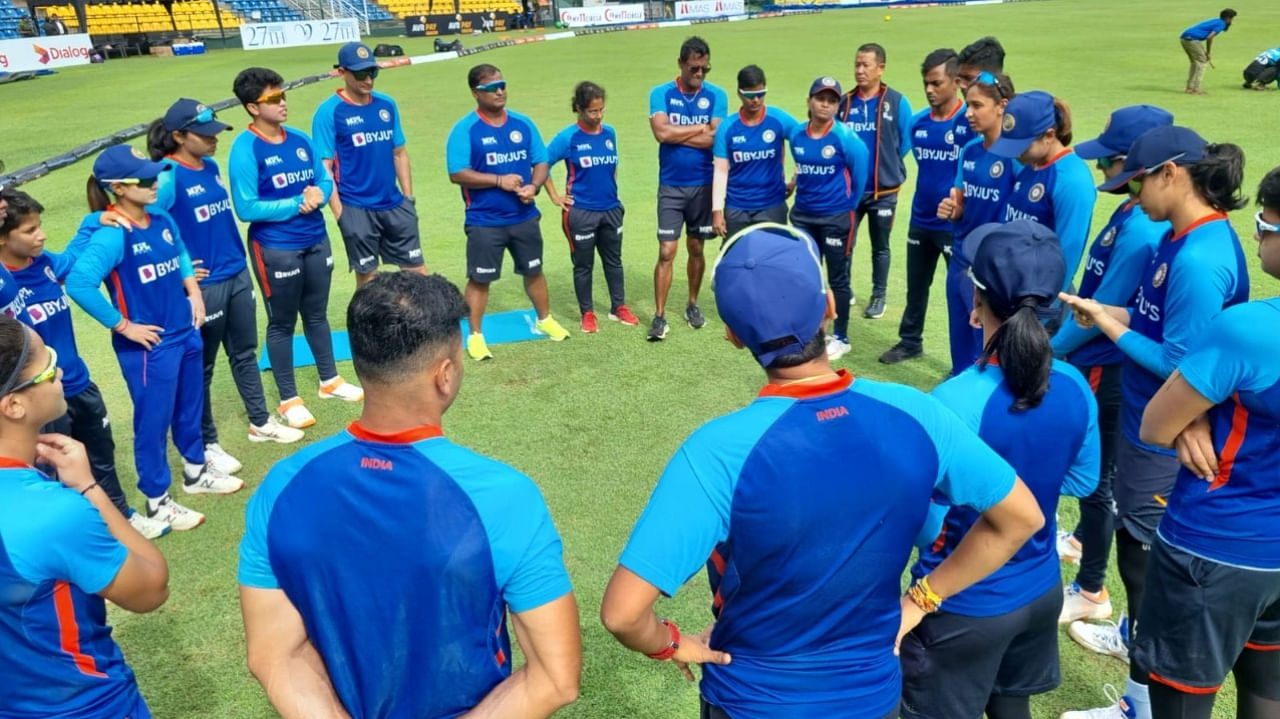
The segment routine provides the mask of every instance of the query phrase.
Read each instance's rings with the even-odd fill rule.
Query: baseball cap
[[[838,97],[843,94],[840,83],[833,76],[823,76],[814,80],[809,91],[809,98],[823,91],[834,91]]]
[[[814,240],[803,232],[792,227],[773,223],[761,223],[747,228],[726,240],[713,268],[712,287],[721,319],[765,368],[778,357],[802,352],[824,322],[827,306],[827,289]]]
[[[1066,268],[1059,237],[1050,229],[1032,220],[1023,219],[1005,223],[987,223],[971,231],[964,240],[962,250],[971,263],[970,272],[974,283],[999,317],[1008,317],[1016,311],[1022,298],[1033,297],[1040,300],[1037,310],[1041,311],[1053,304],[1064,283]]]
[[[374,68],[378,66],[371,49],[365,44],[358,42],[348,42],[339,51],[337,64],[333,67],[356,71]]]
[[[1098,137],[1075,145],[1075,153],[1084,160],[1091,160],[1118,155],[1126,155],[1137,138],[1150,129],[1173,124],[1173,115],[1168,111],[1152,105],[1134,105],[1118,109],[1111,114],[1103,131]]]
[[[1002,157],[1016,158],[1026,151],[1037,138],[1056,125],[1056,115],[1053,96],[1043,91],[1034,90],[1014,96],[1005,107],[1001,134],[990,147],[990,152]]]
[[[206,136],[213,136],[221,132],[231,129],[230,125],[217,120],[215,110],[193,99],[183,98],[175,102],[165,113],[163,121],[166,130],[171,131],[183,130]]]
[[[1153,128],[1141,135],[1129,149],[1122,171],[1117,175],[1098,186],[1101,191],[1110,192],[1126,185],[1130,180],[1153,171],[1168,162],[1173,162],[1178,165],[1194,164],[1202,161],[1207,142],[1193,130],[1184,126],[1167,125]]]
[[[151,161],[139,150],[127,144],[118,144],[105,149],[93,163],[92,173],[103,188],[113,183],[126,180],[149,179],[158,177],[160,173],[168,169],[166,165]]]

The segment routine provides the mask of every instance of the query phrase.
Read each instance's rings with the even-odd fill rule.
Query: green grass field
[[[750,356],[729,347],[708,291],[702,303],[712,321],[698,333],[676,322],[666,343],[644,343],[644,329],[605,323],[599,335],[495,347],[496,361],[468,364],[465,388],[445,424],[453,439],[518,467],[541,485],[561,534],[581,610],[585,655],[581,699],[560,716],[582,718],[695,716],[697,691],[671,668],[624,651],[600,626],[596,614],[603,589],[632,525],[670,454],[699,423],[749,402],[763,378]],[[1133,103],[1161,104],[1210,140],[1240,143],[1247,153],[1246,191],[1280,159],[1272,127],[1280,94],[1241,91],[1239,72],[1260,50],[1276,45],[1280,6],[1271,0],[1236,0],[1237,23],[1218,43],[1204,98],[1182,94],[1187,62],[1177,41],[1178,31],[1217,12],[1219,5],[1187,0],[1063,0],[990,6],[894,10],[889,23],[882,7],[692,28],[711,42],[715,70],[710,80],[731,89],[738,67],[757,62],[769,74],[770,102],[802,115],[806,89],[814,76],[831,73],[851,85],[854,49],[863,41],[878,41],[888,49],[887,81],[904,89],[915,108],[924,105],[917,67],[936,46],[960,47],[984,34],[997,34],[1008,49],[1007,69],[1021,90],[1043,88],[1065,98],[1074,109],[1077,139],[1096,136],[1112,108]],[[691,28],[671,28],[507,48],[471,58],[386,71],[377,86],[399,100],[413,161],[426,258],[433,271],[463,281],[462,201],[446,177],[442,150],[452,123],[473,107],[464,76],[472,62],[496,63],[509,79],[510,106],[533,117],[547,139],[571,122],[570,89],[582,78],[603,83],[610,93],[607,121],[616,128],[621,144],[620,187],[629,215],[625,256],[630,305],[647,324],[653,310],[651,272],[655,249],[656,149],[646,123],[648,90],[674,76],[678,46]],[[199,530],[158,540],[171,567],[171,600],[145,617],[113,611],[116,633],[158,718],[251,718],[275,716],[245,665],[235,575],[244,506],[264,472],[289,449],[247,443],[243,412],[225,367],[217,375],[214,401],[224,446],[244,461],[249,489],[233,497],[190,499],[210,520]],[[212,102],[229,96],[234,73],[251,64],[269,65],[291,79],[331,67],[336,47],[250,52],[234,50],[187,58],[138,58],[64,71],[55,76],[0,88],[6,130],[0,138],[0,155],[11,170],[123,127],[155,118],[179,95]],[[853,352],[840,363],[859,375],[931,388],[949,368],[940,270],[929,320],[925,358],[889,368],[874,359],[894,342],[904,295],[905,216],[892,236],[895,254],[889,312],[882,321],[852,320]],[[1101,704],[1103,682],[1124,683],[1125,665],[1084,653],[1062,633],[1063,687],[1033,701],[1037,718]],[[104,330],[80,313],[80,346],[114,414],[122,480],[131,487],[129,401]],[[45,223],[55,249],[68,241],[85,210],[83,187],[90,165],[84,162],[24,186],[48,207]],[[546,264],[555,315],[569,328],[578,325],[568,255],[553,208],[543,199]],[[659,610],[691,630],[709,621],[709,594],[700,576]],[[352,405],[310,402],[319,424],[309,431],[308,442],[340,431],[359,411]],[[290,91],[291,123],[309,130],[313,108],[336,87],[336,81]],[[1233,215],[1253,267],[1253,297],[1275,296],[1278,284],[1257,270],[1250,209]],[[493,288],[490,310],[525,308],[521,285],[509,275]],[[339,270],[329,306],[333,325],[341,329],[354,281]],[[864,235],[854,257],[854,292],[866,297],[870,275]],[[430,53],[431,39],[401,40],[409,54]],[[1097,204],[1096,230],[1115,205],[1106,197]],[[1232,716],[1233,697],[1227,688],[1215,716]],[[679,308],[686,283],[679,269],[671,300]],[[304,396],[315,386],[315,371],[298,372]],[[1074,525],[1075,502],[1062,502],[1063,525]],[[1124,603],[1117,576],[1109,582],[1118,612]],[[222,116],[239,127],[248,120],[234,108]],[[597,278],[596,298],[604,300],[603,278]],[[225,165],[230,133],[218,154]]]

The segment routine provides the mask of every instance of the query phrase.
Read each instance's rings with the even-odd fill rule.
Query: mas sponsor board
[[[745,0],[680,0],[673,5],[676,19],[690,19],[718,17],[745,14]]]

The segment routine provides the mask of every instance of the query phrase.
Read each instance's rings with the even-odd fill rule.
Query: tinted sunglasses
[[[57,354],[55,350],[52,346],[46,346],[49,353],[49,363],[47,367],[32,377],[18,384],[10,390],[9,394],[15,393],[39,384],[53,380],[58,372],[57,361]]]
[[[1270,223],[1263,219],[1263,211],[1258,211],[1255,216],[1256,234],[1260,240],[1263,233],[1280,233],[1280,225]]]
[[[709,74],[712,69],[711,64],[705,65],[688,65],[686,66],[689,72],[693,74]]]
[[[993,87],[1000,98],[1005,100],[1005,93],[999,82],[998,78],[992,73],[988,71],[983,71],[976,77],[975,82]]]
[[[117,184],[134,185],[144,189],[154,187],[158,181],[158,177],[152,177],[150,178],[132,178],[110,179],[103,179],[99,182],[105,185]]]
[[[1120,165],[1124,162],[1126,155],[1117,155],[1113,156],[1097,158],[1096,162],[1097,166],[1104,171],[1109,171],[1113,166]]]
[[[194,125],[210,123],[216,119],[216,112],[211,108],[205,108],[198,113],[193,117],[182,125],[179,129],[185,129]]]
[[[767,88],[754,91],[741,90],[739,88],[738,93],[741,98],[745,100],[758,99],[764,98],[767,92]]]
[[[507,84],[505,80],[491,82],[477,85],[474,89],[475,91],[487,93],[493,93],[507,89]]]
[[[356,81],[363,81],[369,79],[377,78],[379,73],[379,68],[370,68],[362,70],[348,70]]]
[[[283,90],[278,90],[271,93],[260,96],[255,102],[259,104],[277,104],[286,100],[286,92]]]

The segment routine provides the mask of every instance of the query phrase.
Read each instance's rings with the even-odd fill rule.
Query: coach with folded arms
[[[748,407],[709,422],[687,439],[669,463],[634,531],[607,589],[601,611],[603,623],[626,647],[660,661],[672,661],[692,680],[688,663],[703,663],[701,694],[703,719],[771,719],[782,716],[839,719],[887,719],[898,716],[901,676],[895,643],[948,598],[1003,565],[1045,521],[1034,499],[1012,468],[939,402],[911,388],[855,378],[845,370],[834,371],[825,353],[824,323],[836,310],[811,241],[799,231],[780,225],[761,225],[726,242],[713,273],[712,289],[731,344],[749,349],[766,372],[766,387]],[[926,520],[934,493],[983,513],[955,552],[902,596],[899,582],[915,541],[938,530]],[[660,595],[672,596],[705,562],[711,584],[714,624],[700,635],[683,634],[673,619],[658,619],[653,606]],[[872,438],[894,436],[892,446]]]

